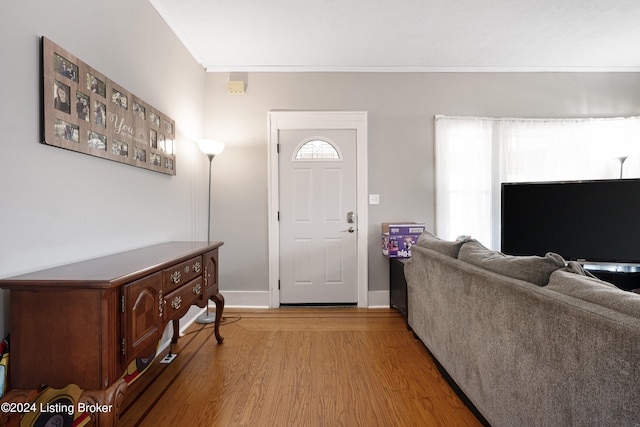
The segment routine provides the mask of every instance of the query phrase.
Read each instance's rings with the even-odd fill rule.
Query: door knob
[[[349,227],[347,230],[343,230],[343,232],[347,232],[352,233],[355,231],[354,227]]]

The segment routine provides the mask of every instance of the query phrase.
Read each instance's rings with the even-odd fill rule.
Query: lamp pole
[[[210,239],[211,217],[211,179],[212,161],[215,156],[215,154],[208,153],[207,155],[209,159],[209,172],[208,195],[208,211],[207,234],[207,243],[210,244]]]
[[[202,140],[198,142],[198,144],[201,151],[206,154],[209,160],[209,166],[208,199],[207,232],[207,244],[211,244],[211,238],[210,234],[211,230],[211,209],[212,175],[212,162],[215,156],[224,150],[224,143],[219,141],[207,140]],[[210,316],[209,309],[209,303],[207,300],[206,312],[197,317],[195,321],[200,324],[207,324],[212,323],[216,320],[216,316]]]

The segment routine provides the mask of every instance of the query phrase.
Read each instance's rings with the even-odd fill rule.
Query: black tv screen
[[[624,263],[640,263],[640,179],[528,183],[502,183],[501,230],[501,251],[513,255],[543,255],[548,252],[558,253],[567,260]]]

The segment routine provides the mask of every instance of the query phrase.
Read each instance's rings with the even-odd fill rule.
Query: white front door
[[[356,129],[298,129],[293,130],[280,130],[278,137],[279,150],[278,159],[279,166],[280,284],[280,304],[315,303],[358,303],[357,214]]]

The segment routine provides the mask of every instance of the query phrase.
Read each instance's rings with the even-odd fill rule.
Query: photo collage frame
[[[42,43],[43,143],[54,146],[170,175],[176,175],[175,132],[175,121],[123,88],[48,39],[43,36]]]

